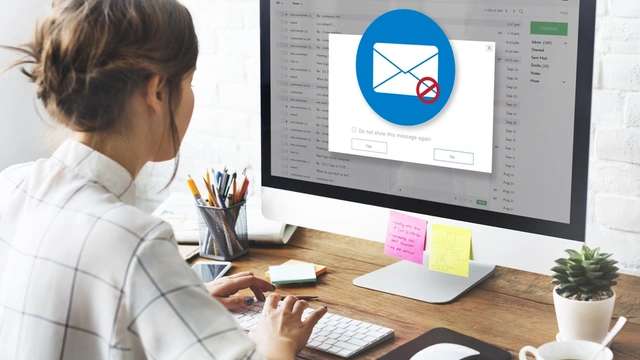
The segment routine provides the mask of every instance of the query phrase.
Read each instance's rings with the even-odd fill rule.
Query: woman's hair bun
[[[197,39],[190,12],[175,0],[54,0],[53,11],[37,26],[32,41],[23,47],[3,47],[21,52],[25,57],[15,64],[36,85],[38,97],[55,120],[76,131],[91,132],[108,130],[118,125],[131,95],[152,75],[156,74],[166,78],[172,104],[180,98],[180,81],[195,67],[198,54]]]

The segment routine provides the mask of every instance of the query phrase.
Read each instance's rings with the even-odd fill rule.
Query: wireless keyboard
[[[306,347],[321,351],[344,358],[348,358],[375,346],[380,343],[394,337],[394,330],[373,324],[364,322],[349,318],[327,313],[323,317],[315,327]],[[264,303],[262,302],[257,302],[250,308],[232,310],[232,313],[242,328],[246,330],[250,330],[256,327],[261,315]],[[315,309],[307,308],[303,314],[303,321]]]

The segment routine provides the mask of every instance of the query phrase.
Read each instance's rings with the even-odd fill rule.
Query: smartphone
[[[196,274],[200,277],[203,282],[210,282],[215,280],[223,276],[231,267],[231,263],[222,261],[201,261],[192,266],[192,268]]]

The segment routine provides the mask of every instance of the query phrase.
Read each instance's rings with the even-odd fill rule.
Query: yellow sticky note
[[[471,230],[441,225],[433,224],[431,228],[429,263],[429,270],[432,270],[464,277],[469,277],[469,265],[471,246]]]

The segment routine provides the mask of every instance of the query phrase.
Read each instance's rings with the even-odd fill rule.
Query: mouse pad
[[[481,341],[446,328],[435,328],[403,345],[378,359],[379,360],[409,360],[415,355],[427,348],[434,350],[433,354],[442,349],[442,345],[436,345],[447,343],[461,345],[465,347],[468,354],[464,355],[464,351],[458,352],[463,355],[448,357],[457,360],[511,360],[511,355],[506,351]],[[425,352],[423,355],[429,357],[434,358]],[[422,357],[416,356],[416,358],[424,358]]]

